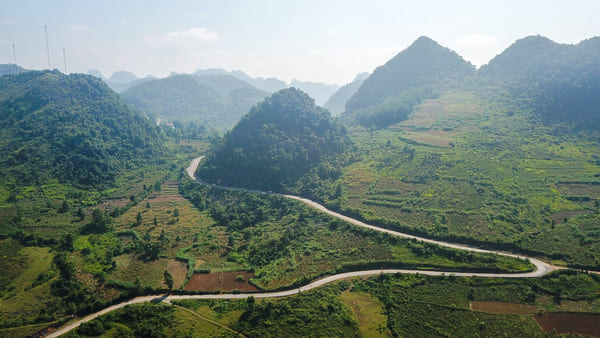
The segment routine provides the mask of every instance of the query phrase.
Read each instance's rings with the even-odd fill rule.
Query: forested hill
[[[436,42],[426,37],[420,37],[410,46],[383,65],[375,69],[372,75],[367,78],[359,89],[346,104],[346,110],[350,112],[369,107],[382,103],[388,98],[392,98],[413,87],[436,84],[444,81],[461,79],[472,75],[475,71],[474,67],[453,51],[440,45]]]
[[[529,36],[517,41],[477,72],[477,76],[480,86],[489,85],[502,86],[509,89],[509,93],[512,97],[526,103],[544,122],[563,121],[574,121],[585,127],[600,127],[600,37],[596,37],[583,41],[576,45],[559,44],[541,36]]]
[[[159,130],[144,117],[130,110],[100,79],[86,75],[64,75],[57,71],[33,71],[0,77],[0,170],[7,183],[40,185],[52,178],[57,178],[62,182],[88,188],[100,188],[108,186],[121,170],[128,169],[147,161],[152,161],[161,150],[163,140]]]
[[[180,120],[185,121],[197,121],[222,130],[231,128],[250,107],[266,97],[268,93],[259,90],[247,83],[228,75],[193,76],[184,74],[171,76],[166,78],[148,81],[133,87],[121,93],[124,101],[134,106],[143,112],[168,121]]]
[[[290,88],[277,92],[256,106],[226,135],[222,141],[208,157],[206,162],[201,168],[199,174],[202,178],[218,184],[278,191],[293,184],[302,176],[325,162],[332,164],[350,145],[345,129],[335,122],[326,110],[316,106],[314,100],[298,89]]]

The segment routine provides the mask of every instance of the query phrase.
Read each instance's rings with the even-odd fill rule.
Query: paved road
[[[330,210],[319,204],[308,199],[292,195],[281,195],[288,198],[301,201],[314,208],[345,221],[355,225],[401,237],[409,238],[450,248],[474,252],[489,253],[528,260],[536,267],[534,271],[523,273],[486,273],[464,272],[452,272],[421,270],[395,269],[366,270],[336,274],[314,281],[307,285],[295,289],[275,292],[256,293],[193,295],[158,295],[138,297],[109,307],[93,314],[89,315],[54,332],[46,337],[57,337],[77,327],[83,323],[94,319],[99,316],[131,304],[147,302],[169,302],[174,300],[195,299],[244,299],[252,296],[256,298],[274,298],[290,296],[325,285],[332,282],[354,277],[401,273],[406,274],[416,274],[434,276],[448,275],[457,276],[473,276],[495,278],[525,278],[540,277],[560,268],[534,258],[510,253],[477,248],[424,238],[374,226]],[[196,169],[204,156],[193,159],[190,165],[186,170],[189,176],[200,183],[227,190],[238,191],[247,191],[267,194],[261,191],[219,186],[205,182],[195,176]]]
[[[318,210],[352,224],[373,230],[390,234],[399,237],[407,238],[455,249],[468,251],[472,252],[489,253],[521,259],[528,260],[537,268],[531,272],[521,274],[494,274],[486,277],[497,277],[518,276],[519,278],[526,277],[540,277],[560,268],[547,263],[535,258],[530,257],[523,255],[519,255],[506,252],[487,250],[478,248],[425,238],[396,231],[391,230],[368,224],[363,222],[328,209],[324,206],[316,202],[299,196],[282,194],[282,196],[300,201]],[[200,162],[205,156],[201,156],[192,160],[189,167],[186,170],[190,177],[200,183],[209,185],[216,188],[237,191],[244,191],[260,193],[267,193],[261,191],[221,186],[205,182],[196,176],[195,174]]]

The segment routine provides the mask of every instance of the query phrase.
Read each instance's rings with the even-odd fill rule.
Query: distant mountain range
[[[221,130],[229,129],[255,104],[270,94],[260,90],[243,81],[229,75],[207,75],[199,76],[182,74],[160,79],[150,80],[139,84],[121,93],[123,100],[145,113],[164,120],[198,121]]]
[[[344,111],[346,102],[356,93],[364,81],[365,79],[369,77],[369,73],[365,72],[357,75],[353,81],[343,86],[336,91],[327,101],[323,107],[327,109],[334,115],[338,115]]]
[[[294,87],[299,89],[305,92],[310,96],[315,99],[317,105],[323,106],[328,99],[340,88],[338,84],[327,84],[320,82],[312,82],[308,81],[304,82],[293,79],[289,87]]]
[[[130,72],[124,71],[118,71],[112,74],[110,78],[105,78],[99,70],[90,69],[87,74],[97,77],[101,79],[112,89],[116,92],[120,93],[134,86],[147,81],[151,80],[156,79],[156,77],[149,75],[143,78],[139,78],[134,74]]]

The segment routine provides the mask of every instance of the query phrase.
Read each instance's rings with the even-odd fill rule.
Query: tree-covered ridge
[[[346,134],[346,130],[333,120],[326,110],[316,106],[314,100],[298,89],[288,88],[276,93],[251,109],[208,157],[206,164],[200,169],[200,176],[212,182],[229,185],[270,190],[279,190],[294,183],[303,175],[324,162],[335,163],[342,153],[349,148],[350,142]]]
[[[593,127],[597,128],[600,121],[600,46],[600,37],[596,37],[583,41],[576,45],[559,44],[541,36],[529,36],[517,41],[477,72],[478,84],[482,86],[489,85],[501,86],[509,89],[509,98],[521,101],[529,108],[534,110],[537,115],[543,122],[564,121],[572,121],[588,128]]]
[[[346,111],[351,112],[383,103],[386,99],[394,97],[411,88],[443,83],[447,81],[464,79],[474,74],[475,70],[473,66],[453,51],[440,45],[428,37],[420,37],[410,46],[383,65],[377,68],[370,77],[366,79],[359,89],[346,104]]]
[[[143,112],[164,120],[196,121],[220,129],[230,129],[250,107],[266,97],[268,93],[259,90],[247,83],[228,75],[218,75],[196,76],[182,74],[144,82],[121,93],[124,101],[134,106]]]
[[[3,176],[9,181],[20,184],[42,184],[52,177],[64,182],[86,187],[103,187],[110,184],[118,172],[149,160],[162,149],[162,139],[159,130],[144,117],[133,112],[100,79],[80,74],[67,76],[55,71],[34,71],[0,77],[0,165]]]
[[[27,70],[17,65],[13,64],[0,64],[0,76],[12,74],[16,74],[27,71]]]

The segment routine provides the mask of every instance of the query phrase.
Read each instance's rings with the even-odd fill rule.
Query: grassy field
[[[535,123],[531,114],[515,111],[508,105],[480,99],[473,94],[454,92],[424,103],[405,121],[384,130],[354,129],[351,134],[361,153],[360,160],[346,167],[340,181],[344,193],[335,204],[344,212],[387,226],[416,232],[432,237],[512,248],[565,261],[569,264],[600,268],[600,232],[596,229],[599,223],[600,151],[597,141],[599,134],[589,131],[580,131],[567,135],[560,131],[565,125],[554,126]]]
[[[345,291],[339,296],[341,301],[352,311],[353,319],[357,322],[359,329],[359,333],[361,337],[392,337],[391,333],[388,328],[387,317],[382,303],[376,298],[368,294]]]
[[[4,326],[18,326],[36,321],[44,321],[45,314],[52,315],[51,307],[54,297],[50,295],[50,282],[55,279],[56,272],[52,270],[52,260],[54,255],[48,248],[32,247],[24,247],[12,239],[5,239],[0,244],[0,271],[3,271],[0,275],[0,323]]]

